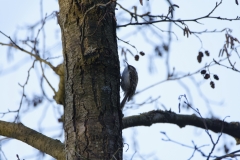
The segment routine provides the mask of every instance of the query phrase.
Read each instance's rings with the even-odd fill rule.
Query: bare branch
[[[238,122],[233,122],[227,123],[229,122],[223,122],[222,120],[205,118],[201,118],[196,116],[195,114],[191,115],[185,115],[177,114],[171,111],[167,111],[157,110],[156,111],[152,111],[144,113],[140,115],[131,116],[123,118],[123,129],[140,126],[151,126],[152,124],[161,123],[166,123],[175,124],[179,126],[181,128],[187,126],[185,125],[189,125],[201,128],[205,130],[206,126],[204,125],[203,120],[204,120],[209,130],[210,130],[217,133],[224,133],[236,138],[240,138],[240,123]],[[223,125],[225,127],[222,129]]]
[[[239,158],[240,154],[234,154],[240,152],[240,150],[238,150],[233,152],[232,152],[222,156],[215,159],[213,160],[220,160],[224,158],[231,157],[231,158],[236,157],[238,156]]]
[[[9,137],[17,139],[30,145],[35,148],[39,149],[39,150],[48,154],[59,160],[64,160],[65,158],[64,148],[64,144],[59,141],[60,140],[53,139],[42,134],[38,132],[27,127],[20,123],[12,123],[8,122],[0,121],[0,135]]]
[[[44,78],[52,90],[53,90],[54,94],[56,94],[56,91],[55,90],[48,80],[44,73],[44,70],[41,62],[40,61],[41,71],[42,69],[42,74]]]
[[[187,148],[193,149],[193,152],[190,158],[189,159],[189,160],[194,157],[195,152],[199,152],[203,157],[207,157],[207,156],[203,151],[202,152],[200,148],[202,148],[207,146],[209,145],[203,145],[198,147],[194,142],[193,140],[192,142],[193,146],[190,146],[176,141],[171,139],[165,132],[159,132],[162,134],[166,137],[166,139],[162,139],[163,141],[172,142],[176,144],[180,145]]]
[[[141,17],[157,18],[155,17],[161,18],[161,20],[151,21],[144,22],[140,22],[132,23],[132,22],[125,24],[116,26],[119,27],[124,27],[132,25],[147,25],[162,22],[172,22],[176,24],[177,23],[184,24],[184,22],[194,22],[199,23],[198,21],[202,19],[217,19],[221,20],[236,21],[240,20],[240,17],[232,18],[225,18],[218,16],[210,16],[216,9],[217,8],[222,4],[222,0],[218,3],[216,3],[215,7],[206,15],[204,16],[192,19],[178,19],[176,20],[169,17],[169,14],[172,13],[172,10],[169,11],[167,15],[168,16],[158,15],[150,15],[150,12],[145,13],[140,15],[130,11],[125,8],[119,4],[117,3],[120,8],[127,12],[131,15],[131,17]],[[170,8],[172,8],[171,6]]]
[[[22,51],[23,52],[24,52],[30,55],[31,56],[32,56],[37,60],[46,64],[51,68],[54,70],[55,70],[55,67],[49,62],[43,59],[37,55],[34,54],[24,49],[18,45],[12,40],[10,36],[8,36],[4,33],[1,31],[0,32],[2,34],[10,40],[12,42],[9,44],[7,44],[0,42],[0,45],[13,47]]]
[[[19,84],[20,87],[22,87],[22,95],[19,107],[17,111],[17,116],[15,118],[14,122],[16,122],[19,118],[19,112],[22,106],[23,100],[26,95],[25,94],[25,86],[27,85],[30,75],[31,68],[32,70],[34,67],[34,63],[35,65],[36,60],[34,60],[32,66],[29,68],[27,78],[24,84],[23,85]]]

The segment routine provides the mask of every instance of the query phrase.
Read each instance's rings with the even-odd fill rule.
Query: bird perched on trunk
[[[135,93],[138,81],[138,75],[136,69],[131,65],[130,65],[125,61],[127,64],[127,65],[124,70],[121,77],[121,87],[124,92],[124,98],[121,103],[121,108],[122,110],[125,104],[127,100],[128,101],[132,98]]]

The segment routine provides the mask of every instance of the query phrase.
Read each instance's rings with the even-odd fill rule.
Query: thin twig
[[[55,67],[49,62],[43,59],[37,55],[34,54],[22,48],[13,41],[10,36],[8,36],[4,33],[1,31],[0,32],[2,34],[10,40],[12,42],[9,44],[7,44],[0,42],[0,45],[13,47],[22,51],[30,55],[31,56],[32,56],[37,60],[46,64],[51,68],[54,70],[55,70]]]
[[[56,96],[56,91],[55,90],[50,83],[44,73],[44,68],[43,70],[42,62],[40,62],[41,70],[42,70],[42,74],[44,78],[50,87],[53,91]]]

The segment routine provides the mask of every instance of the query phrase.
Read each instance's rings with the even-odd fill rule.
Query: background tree
[[[114,56],[114,54],[106,54],[108,49],[114,52],[114,36],[118,39],[118,50],[122,58],[127,58],[138,70],[140,80],[134,100],[128,103],[123,111],[123,129],[132,128],[123,131],[124,143],[124,157],[128,159],[135,158],[157,159],[161,158],[174,159],[163,148],[168,150],[177,151],[176,145],[166,143],[161,140],[184,144],[187,148],[191,148],[190,153],[176,154],[180,158],[196,158],[200,155],[208,159],[225,154],[236,150],[231,137],[239,138],[238,119],[234,110],[239,103],[236,101],[239,94],[237,79],[239,78],[238,61],[238,40],[236,36],[239,30],[234,29],[239,23],[239,18],[237,14],[238,2],[209,2],[207,6],[203,2],[192,4],[173,3],[169,1],[160,3],[152,1],[128,2],[117,2],[117,15],[113,14],[113,1],[99,2],[86,4],[85,1],[66,4],[65,0],[58,2],[64,4],[59,13],[57,8],[51,8],[57,3],[40,1],[40,12],[41,20],[34,24],[21,27],[11,36],[5,29],[1,29],[1,45],[9,46],[7,54],[1,54],[2,74],[1,86],[8,86],[7,90],[3,88],[2,104],[7,107],[1,108],[2,120],[0,124],[0,134],[9,137],[21,140],[46,153],[60,159],[63,154],[63,144],[53,139],[60,139],[63,143],[62,121],[65,121],[65,128],[70,128],[69,134],[74,139],[74,124],[69,124],[73,116],[81,120],[76,122],[79,132],[83,126],[87,128],[87,124],[82,125],[80,121],[87,117],[83,113],[94,113],[94,110],[73,112],[73,106],[79,106],[83,108],[82,103],[87,103],[89,108],[92,104],[91,96],[100,98],[93,102],[99,102],[101,110],[97,113],[103,123],[108,118],[114,118],[108,115],[109,108],[119,105],[118,81],[119,77],[118,59],[109,57],[109,63],[102,55]],[[61,67],[57,65],[62,61],[59,32],[60,28],[56,24],[57,19],[62,31],[63,55],[70,54],[70,59],[79,63],[64,63],[66,69],[77,73],[72,80],[65,75],[67,82],[66,93],[70,91],[75,94],[66,96],[65,104],[70,105],[68,115],[65,109],[65,119],[60,118],[63,113],[62,105],[57,105],[51,96],[57,95],[58,85],[57,80],[58,76],[53,76],[54,71],[63,78]],[[94,158],[98,158],[103,156],[92,150],[83,150],[75,139],[76,144],[71,143],[75,148],[67,152],[70,159],[72,155]],[[108,157],[119,159],[121,155],[121,149],[120,136],[109,140],[117,141],[110,150]],[[116,88],[112,97],[106,100],[103,93],[99,92],[102,88],[101,78]],[[11,103],[9,98],[16,97],[16,93],[8,84],[19,84],[21,90],[20,103]],[[197,135],[192,142],[187,133],[194,133],[185,125],[191,125],[207,131]],[[7,146],[12,142],[7,138],[1,138],[1,158],[8,151]],[[176,124],[184,129],[170,126],[156,125],[149,128],[135,127],[143,125],[148,126],[154,123],[171,123]],[[84,86],[92,86],[85,98],[89,99],[85,101],[81,91]],[[74,85],[85,73],[92,81],[80,81],[82,85]],[[121,118],[119,110],[115,107],[112,111],[116,121]],[[82,57],[74,58],[76,54],[88,55],[93,58],[87,60]],[[201,6],[207,7],[199,15],[194,15]],[[32,130],[11,122],[20,122],[35,130]],[[117,19],[118,35],[114,35],[114,25]],[[107,107],[106,112],[101,112],[102,103],[106,103]],[[79,26],[79,30],[75,28],[67,29],[66,26]],[[17,152],[22,160],[22,153],[19,146]],[[70,41],[64,41],[67,36],[63,33],[68,33]],[[58,39],[52,40],[54,36],[54,29]],[[48,138],[38,133],[40,132],[53,138]],[[105,76],[100,75],[102,70],[106,71]],[[92,121],[96,115],[88,115]],[[5,155],[16,157],[11,149],[11,154]],[[87,143],[97,141],[91,138]],[[109,131],[119,126],[115,124]],[[51,28],[49,24],[53,24],[56,28]],[[98,42],[91,44],[91,39]],[[93,38],[104,36],[106,41],[102,38]],[[49,11],[44,9],[49,5]],[[198,117],[205,117],[210,119],[202,119]],[[211,131],[219,132],[219,134],[212,133]],[[75,16],[80,18],[71,20]],[[100,83],[94,87],[93,83]],[[233,106],[229,103],[233,99]],[[114,105],[107,105],[111,101]],[[140,115],[137,113],[149,112]],[[103,142],[106,146],[111,144]],[[221,132],[231,135],[226,136]],[[35,154],[32,159],[37,159]],[[91,95],[96,92],[99,95]],[[74,96],[80,97],[74,100]],[[39,154],[40,158],[45,154]],[[217,24],[212,26],[207,24]],[[145,73],[150,70],[150,74]],[[19,72],[21,76],[16,76]],[[28,123],[29,119],[33,123]],[[67,144],[69,139],[65,139]],[[39,82],[39,86],[35,82]]]

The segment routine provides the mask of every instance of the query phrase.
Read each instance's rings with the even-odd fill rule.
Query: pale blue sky
[[[158,124],[151,127],[136,127],[132,129],[127,129],[123,131],[124,142],[129,143],[129,150],[125,152],[128,147],[124,147],[124,158],[130,160],[135,151],[132,141],[134,137],[138,144],[137,151],[133,159],[141,159],[140,156],[153,154],[152,159],[176,159],[183,160],[188,159],[191,155],[193,150],[168,142],[161,141],[164,137],[159,131],[165,131],[171,139],[191,146],[192,139],[198,146],[208,144],[210,146],[202,148],[207,155],[212,146],[209,138],[203,130],[190,127],[180,128],[175,125],[165,124]],[[187,95],[193,106],[199,109],[203,117],[207,117],[208,109],[209,104],[214,115],[221,119],[227,116],[231,116],[225,121],[239,121],[240,93],[239,73],[217,66],[210,68],[212,73],[216,73],[221,79],[215,83],[216,89],[209,88],[209,81],[204,81],[200,73],[194,75],[194,79],[198,82],[203,82],[197,87],[188,77],[181,80],[190,90],[190,95]],[[179,39],[172,36],[173,42],[170,49],[170,68],[176,67],[176,73],[192,73],[205,65],[205,63],[212,61],[213,58],[217,59],[218,52],[224,43],[225,39],[224,33],[205,34],[199,35],[202,39],[204,48],[208,50],[211,54],[209,58],[204,57],[203,63],[198,64],[196,59],[198,51],[201,49],[201,43],[193,34],[188,38],[183,36],[183,31],[173,25],[173,30]],[[26,81],[27,71],[32,64],[33,59],[24,53],[14,50],[12,60],[7,60],[7,47],[0,46],[0,87],[1,85],[0,97],[1,103],[0,112],[5,112],[9,109],[14,110],[18,108],[21,97],[22,90],[17,83],[23,84]],[[138,31],[140,27],[131,26],[121,28],[118,32],[118,37],[130,42],[133,45],[137,47],[138,51],[143,51],[147,54],[141,58],[139,62],[134,61],[134,57],[128,56],[128,60],[130,64],[135,66],[138,71],[139,77],[139,83],[137,89],[139,91],[155,83],[166,79],[165,64],[163,58],[155,58],[152,62],[156,68],[153,74],[149,74],[148,70],[149,62],[149,57],[154,55],[152,46],[145,41],[144,34],[152,41],[158,43],[159,41],[149,31],[142,33],[142,30],[133,36],[129,37],[129,33]],[[24,0],[22,1],[3,1],[0,7],[0,30],[13,38],[16,33],[18,39],[32,36],[20,28],[34,24],[41,19],[39,1]],[[163,109],[160,104],[164,104],[166,108],[178,113],[178,95],[188,94],[178,81],[171,81],[156,86],[134,97],[134,101],[139,104],[149,97],[155,98],[161,96],[157,103],[142,106],[138,108],[124,110],[124,116],[136,115],[156,109]],[[61,106],[45,103],[44,104],[26,113],[23,113],[27,108],[26,104],[21,111],[22,115],[21,122],[25,125],[43,133],[49,136],[55,136],[59,134],[61,126],[57,121],[62,111]],[[197,1],[185,0],[172,2],[180,6],[175,13],[176,18],[187,19],[207,15],[215,5],[216,1]],[[12,140],[8,142],[0,141],[1,148],[9,160],[16,159],[16,154],[20,155],[21,159],[35,159],[34,154],[37,152],[29,146],[16,140]],[[190,29],[194,31],[201,31],[207,29],[211,30],[215,29],[220,30],[227,27],[233,30],[232,35],[236,36],[240,40],[240,21],[218,21],[210,19],[200,21],[203,25],[192,22],[187,23]],[[46,34],[46,50],[50,49],[51,57],[61,56],[61,39],[60,30],[56,19],[47,22],[45,30]],[[29,98],[41,93],[38,76],[42,74],[39,63],[37,61],[35,67],[31,72],[31,76],[28,84],[26,88],[26,93]],[[240,15],[240,8],[232,1],[225,0],[221,6],[212,15],[230,18],[234,18]],[[151,0],[151,13],[160,15],[168,13],[168,5],[163,1]],[[133,5],[137,5],[139,14],[144,13],[144,8],[149,2],[143,1],[144,5],[140,6],[139,1],[127,1],[122,0],[117,1],[130,10]],[[44,6],[43,15],[49,15],[54,11],[58,11],[58,5],[57,1],[43,1]],[[225,142],[232,143],[232,151],[239,149],[239,146],[235,146],[235,142],[233,138],[227,135],[223,135],[216,150]],[[58,77],[47,67],[46,73],[52,85],[57,89],[58,83]],[[44,88],[49,98],[53,97],[53,92],[44,81]],[[17,70],[6,75],[5,69],[16,65],[20,61],[22,62],[13,70]],[[1,118],[1,120],[12,121],[14,118],[14,114],[8,114]],[[239,62],[239,58],[234,52],[232,58],[236,63],[236,67],[240,68]],[[167,30],[167,23],[154,24],[163,30]],[[120,46],[128,47],[133,53],[137,52],[129,46],[119,41],[118,42],[120,52]],[[59,58],[50,61],[55,65],[59,64],[63,58]],[[9,43],[8,39],[0,35],[0,42]],[[183,108],[181,114],[194,114],[192,110],[185,111]],[[121,55],[119,53],[121,65],[121,72],[124,67]],[[211,100],[208,104],[203,98],[203,95]],[[197,153],[193,159],[200,159],[201,155]],[[116,16],[123,11],[117,7]],[[215,141],[218,135],[211,132]],[[215,152],[214,154],[222,155],[224,152]],[[197,89],[198,87],[204,95],[199,94]],[[40,120],[43,115],[46,115],[41,123]],[[221,106],[217,103],[210,103],[213,102],[222,102]],[[126,22],[118,21],[119,25]],[[38,38],[43,38],[41,32]],[[52,159],[48,155],[45,159]],[[121,19],[123,15],[120,16],[116,19]],[[163,34],[163,39],[168,37]],[[42,42],[38,45],[42,47]]]

